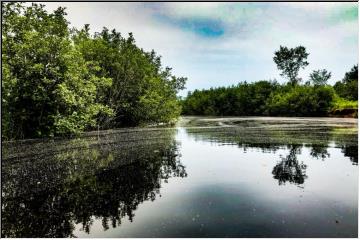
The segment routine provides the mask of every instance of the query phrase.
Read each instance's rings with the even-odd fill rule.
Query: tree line
[[[211,88],[206,90],[197,90],[188,93],[187,97],[182,102],[182,114],[189,115],[239,116],[326,116],[335,110],[347,108],[357,108],[358,90],[358,66],[356,65],[348,72],[347,72],[342,80],[337,82],[334,86],[328,85],[327,82],[331,77],[331,73],[325,69],[314,70],[309,76],[308,80],[304,82],[297,76],[300,69],[304,68],[308,65],[307,58],[309,54],[303,46],[292,48],[281,46],[279,50],[275,52],[273,60],[281,72],[281,76],[285,77],[289,81],[283,85],[274,80],[264,80],[251,83],[244,82],[228,87]]]
[[[30,6],[15,2],[2,3],[2,140],[69,135],[78,134],[86,130],[115,128],[125,126],[135,126],[151,123],[170,123],[180,115],[181,107],[177,97],[178,91],[183,89],[187,78],[174,76],[171,72],[171,68],[162,66],[161,58],[154,50],[147,52],[137,46],[132,32],[126,38],[114,29],[110,30],[104,27],[101,32],[91,34],[89,25],[85,25],[82,29],[70,28],[66,16],[65,8],[60,7],[51,13],[45,10],[44,5],[34,4]]]

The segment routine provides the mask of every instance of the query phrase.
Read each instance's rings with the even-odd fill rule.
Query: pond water
[[[213,118],[183,117],[175,128],[136,128],[88,133],[77,139],[32,140],[13,142],[2,143],[2,237],[307,237],[358,237],[358,131],[357,119],[316,118]]]

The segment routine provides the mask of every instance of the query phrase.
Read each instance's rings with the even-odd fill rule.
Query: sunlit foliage
[[[178,90],[183,89],[186,79],[173,76],[169,67],[163,68],[159,56],[153,51],[147,52],[137,47],[132,33],[125,39],[115,29],[110,32],[107,28],[91,37],[88,24],[81,30],[69,29],[65,9],[60,7],[52,13],[48,13],[43,5],[33,4],[29,7],[19,3],[2,3],[2,10],[2,133],[2,139],[9,139],[27,138],[77,134],[90,129],[117,127],[150,123],[164,123],[171,122],[179,116],[181,110],[176,95]]]

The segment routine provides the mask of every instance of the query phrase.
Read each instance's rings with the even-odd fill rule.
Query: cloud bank
[[[267,79],[276,79],[280,82],[287,81],[280,76],[272,59],[274,52],[282,45],[293,47],[300,45],[305,46],[310,54],[308,60],[310,64],[306,69],[300,72],[300,76],[306,81],[312,70],[325,68],[332,72],[331,84],[343,78],[345,72],[358,62],[358,12],[357,3],[300,3],[256,3],[227,3],[223,2],[208,3],[204,2],[190,3],[161,3],[147,2],[141,3],[101,2],[66,2],[62,3],[48,2],[46,6],[49,10],[53,10],[60,6],[67,7],[68,19],[73,27],[81,28],[85,24],[90,24],[92,32],[101,31],[102,27],[113,28],[125,35],[129,32],[133,33],[138,45],[146,50],[153,49],[162,56],[163,64],[172,67],[175,75],[188,77],[187,89],[180,94],[185,96],[187,91],[220,86],[228,86],[243,81],[250,82]]]

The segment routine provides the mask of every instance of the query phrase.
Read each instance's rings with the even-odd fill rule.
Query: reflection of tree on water
[[[324,126],[320,125],[314,125],[311,129],[306,126],[296,126],[284,128],[285,129],[279,128],[274,129],[271,127],[258,127],[254,126],[250,128],[245,128],[240,125],[238,127],[214,128],[187,128],[186,132],[196,140],[209,141],[221,144],[228,144],[237,145],[245,151],[249,148],[253,148],[260,149],[264,152],[275,152],[279,149],[288,144],[297,145],[304,145],[311,148],[311,152],[310,155],[314,158],[323,160],[330,157],[330,153],[328,151],[329,144],[335,142],[336,147],[341,148],[345,156],[350,158],[354,165],[357,165],[358,161],[358,134],[353,128],[343,127],[336,127]]]
[[[3,181],[2,212],[2,237],[73,237],[74,223],[81,223],[84,231],[89,232],[94,218],[101,218],[105,231],[110,225],[114,227],[120,225],[122,218],[128,217],[131,222],[134,217],[134,210],[144,201],[153,200],[160,191],[162,181],[172,177],[186,177],[185,167],[179,162],[178,143],[172,140],[171,134],[158,139],[134,141],[127,144],[112,144],[83,149],[78,148],[60,152],[54,156],[42,155],[32,159],[27,159],[15,165],[5,162]],[[86,140],[83,147],[86,147]]]
[[[274,178],[278,180],[279,181],[279,185],[282,185],[288,182],[296,184],[303,184],[305,180],[307,177],[305,173],[306,169],[307,166],[303,163],[299,163],[296,156],[300,151],[300,147],[302,146],[296,146],[292,145],[290,149],[290,153],[284,158],[283,156],[281,161],[274,167],[272,172],[274,176]]]
[[[252,148],[261,149],[262,152],[267,153],[274,153],[278,150],[280,149],[280,145],[271,143],[266,142],[268,143],[238,143],[238,146],[244,150],[244,152],[247,152],[248,148],[254,149]]]
[[[311,129],[306,126],[296,126],[284,128],[278,128],[253,126],[249,128],[239,125],[238,127],[198,128],[190,128],[186,129],[187,133],[195,138],[195,140],[209,141],[221,144],[230,144],[237,145],[246,152],[249,149],[261,149],[262,152],[273,153],[287,145],[291,145],[289,155],[282,159],[273,169],[274,178],[278,180],[280,185],[288,182],[296,184],[303,184],[307,177],[305,173],[307,166],[303,163],[298,162],[296,155],[302,146],[310,147],[310,155],[312,158],[325,160],[331,156],[328,150],[330,143],[335,142],[336,147],[341,148],[345,157],[349,157],[353,164],[357,166],[358,160],[357,132],[352,129],[345,126],[344,128],[338,127],[323,126],[321,125],[314,125]]]
[[[327,149],[328,149],[328,145],[312,145],[310,154],[313,158],[320,159],[324,160],[325,159],[330,157],[330,154]]]
[[[344,156],[349,157],[353,164],[354,165],[358,165],[358,146],[350,145],[342,144],[344,145],[340,145],[341,149],[342,149],[342,153],[344,153]]]

